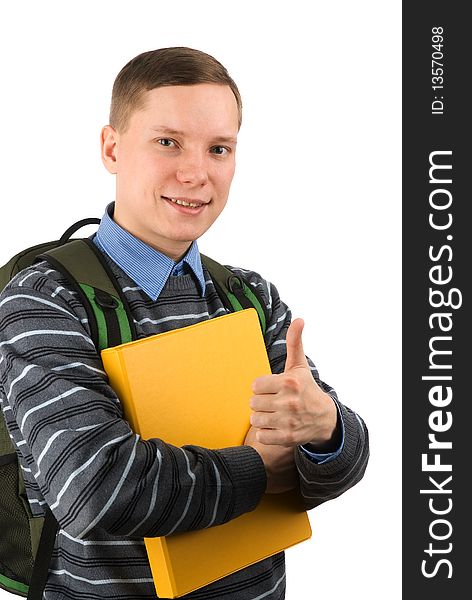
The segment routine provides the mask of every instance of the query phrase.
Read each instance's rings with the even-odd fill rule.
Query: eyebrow
[[[182,131],[178,130],[164,126],[157,125],[157,126],[151,128],[151,130],[157,132],[166,134],[168,135],[183,136],[186,134]],[[222,136],[218,135],[213,138],[215,142],[221,142],[237,144],[237,139],[233,136]]]

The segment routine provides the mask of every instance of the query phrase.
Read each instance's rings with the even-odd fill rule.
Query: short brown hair
[[[230,87],[236,99],[238,110],[238,124],[240,128],[242,117],[242,103],[238,88],[224,66],[210,55],[195,49],[184,47],[170,47],[145,52],[135,57],[124,66],[116,77],[113,87],[110,114],[110,123],[117,131],[122,132],[126,131],[131,113],[143,107],[143,97],[145,92],[159,87],[179,85],[192,85],[202,83],[212,83],[226,85]]]

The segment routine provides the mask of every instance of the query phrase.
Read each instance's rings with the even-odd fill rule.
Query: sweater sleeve
[[[111,534],[138,538],[160,536],[222,524],[256,507],[266,487],[264,464],[256,451],[248,446],[211,450],[195,446],[175,447],[159,439],[143,440],[132,431],[123,417],[119,401],[109,385],[99,356],[91,339],[85,310],[72,293],[43,273],[32,268],[18,275],[0,294],[0,397],[7,425],[20,457],[28,496],[37,505],[48,504],[62,529],[77,538],[86,538],[94,528],[101,528]]]
[[[311,460],[300,446],[295,448],[295,461],[299,474],[301,495],[306,509],[311,509],[328,500],[338,497],[362,479],[368,462],[369,452],[368,431],[362,418],[349,408],[340,402],[334,389],[320,379],[318,371],[312,360],[307,357],[314,379],[321,388],[332,397],[338,407],[344,430],[344,442],[341,450],[332,460],[320,463]],[[286,359],[286,334],[292,319],[291,311],[281,299],[275,286],[255,272],[229,267],[243,276],[262,296],[266,304],[269,315],[265,337],[265,342],[272,372],[278,374],[283,373]]]

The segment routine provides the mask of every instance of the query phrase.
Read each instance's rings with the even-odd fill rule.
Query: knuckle
[[[289,413],[298,414],[300,410],[300,408],[299,403],[297,398],[292,396],[287,399],[286,406]]]
[[[292,375],[288,375],[284,378],[284,382],[283,386],[285,390],[291,392],[298,393],[301,391],[301,387],[300,383],[297,378]]]

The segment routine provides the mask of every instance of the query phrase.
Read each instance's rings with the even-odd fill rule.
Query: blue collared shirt
[[[184,258],[178,263],[134,236],[125,230],[112,219],[114,208],[114,203],[110,203],[107,207],[94,240],[95,244],[104,252],[111,257],[113,261],[135,281],[154,302],[159,296],[169,276],[178,276],[193,271],[198,281],[202,298],[205,293],[205,280],[200,255],[196,241],[193,241]]]
[[[93,241],[105,253],[152,299],[156,301],[170,276],[178,276],[192,271],[197,279],[202,297],[205,293],[205,281],[201,259],[196,240],[194,240],[182,260],[177,263],[167,256],[148,245],[125,230],[113,220],[114,203],[110,203],[106,208],[105,212],[96,235]],[[338,408],[339,415],[342,427],[342,442],[339,449],[333,453],[314,453],[302,446],[303,451],[313,460],[319,464],[331,461],[338,456],[342,449],[344,442],[344,426],[342,422],[342,417]]]

